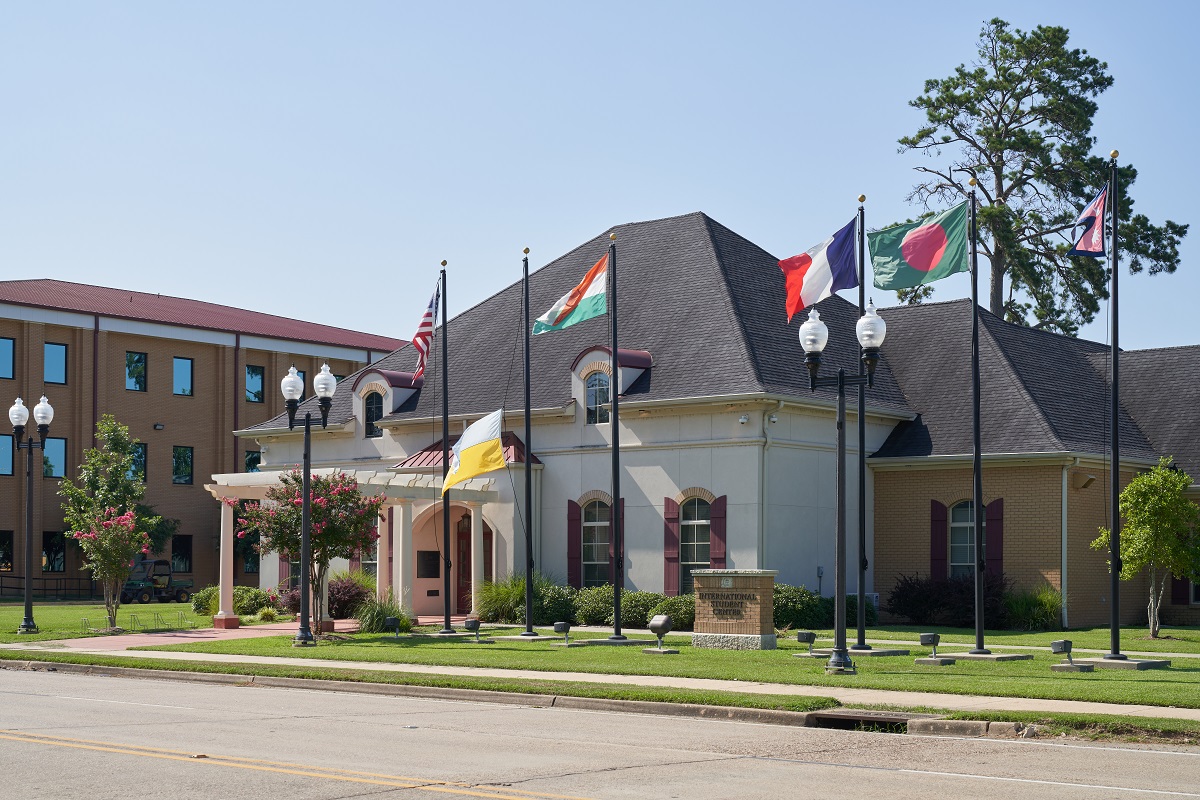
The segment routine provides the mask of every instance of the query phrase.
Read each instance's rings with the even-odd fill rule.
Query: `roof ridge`
[[[734,310],[734,302],[729,283],[729,277],[726,271],[723,259],[718,254],[719,249],[714,236],[712,226],[720,224],[702,212],[698,212],[704,227],[705,240],[714,267],[722,277],[721,286],[726,300],[725,309],[727,315],[733,317],[733,322],[739,332],[738,343],[743,355],[752,368],[755,382],[761,392],[765,389],[761,365],[756,348],[749,347],[749,336],[743,318]],[[745,239],[731,229],[722,225],[732,235]]]
[[[1003,364],[1007,367],[1006,371],[1010,378],[1016,385],[1029,406],[1035,410],[1036,417],[1060,449],[1065,450],[1069,449],[1064,442],[1060,433],[1046,413],[1041,404],[1033,395],[1020,370],[1016,369],[1005,349],[996,338],[986,324],[981,326],[981,330],[987,334],[993,347]],[[988,316],[993,316],[988,311]]]
[[[902,311],[912,309],[918,309],[939,306],[944,306],[959,303],[970,302],[969,298],[954,298],[956,299],[939,301],[901,304],[879,308],[880,311]]]

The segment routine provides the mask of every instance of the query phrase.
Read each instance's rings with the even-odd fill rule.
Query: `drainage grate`
[[[934,718],[939,715],[910,712],[866,710],[862,709],[835,709],[807,713],[808,726],[829,729],[854,730],[895,733],[906,733],[909,720]]]

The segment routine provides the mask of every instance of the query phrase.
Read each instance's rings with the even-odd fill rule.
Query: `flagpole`
[[[616,234],[611,232],[608,270],[609,278],[609,297],[611,360],[610,396],[611,406],[610,422],[612,455],[611,460],[612,506],[610,510],[610,538],[613,548],[616,574],[614,578],[614,631],[609,640],[620,641],[627,639],[621,632],[621,595],[624,583],[624,547],[621,508],[619,451],[619,414],[618,397],[620,388],[618,354]]]
[[[442,355],[441,359],[442,383],[442,459],[444,484],[450,467],[449,449],[448,358],[447,281],[446,265],[448,261],[442,260],[440,274],[441,288],[440,299],[442,315]],[[443,541],[443,590],[444,622],[443,629],[438,633],[455,633],[451,623],[451,579],[450,574],[452,563],[450,556],[450,497],[448,492],[442,492]]]
[[[868,561],[866,557],[866,498],[865,494],[866,474],[865,450],[866,445],[865,401],[866,380],[862,379],[858,383],[857,409],[858,445],[858,559],[859,563],[857,591],[857,642],[849,649],[866,652],[873,648],[865,642],[866,615],[865,606],[865,586]],[[866,197],[860,193],[857,220],[858,314],[860,319],[865,313],[865,214],[864,205]],[[866,375],[865,363],[859,359],[859,377]]]
[[[1111,344],[1110,428],[1111,446],[1110,478],[1111,484],[1110,523],[1110,592],[1111,596],[1110,621],[1110,652],[1103,658],[1117,660],[1127,659],[1120,651],[1120,574],[1123,567],[1120,552],[1120,521],[1119,498],[1120,494],[1119,401],[1119,372],[1118,253],[1118,221],[1119,207],[1117,159],[1120,153],[1115,149],[1110,152],[1111,244],[1111,286],[1110,290]]]
[[[531,327],[529,305],[529,248],[525,247],[523,253],[523,318],[524,340],[524,493],[526,566],[525,611],[526,630],[520,635],[527,636],[537,636],[533,629],[532,610],[533,577],[534,563],[532,548],[532,521],[531,412],[530,387],[531,383],[530,362],[530,331]]]
[[[986,560],[984,545],[982,486],[980,387],[978,290],[978,242],[976,212],[976,192],[973,187],[969,194],[970,203],[971,270],[972,310],[971,355],[973,414],[973,490],[972,517],[975,558],[975,647],[970,654],[991,654],[984,644],[984,587]],[[973,176],[969,182],[972,187],[976,186],[976,180]]]

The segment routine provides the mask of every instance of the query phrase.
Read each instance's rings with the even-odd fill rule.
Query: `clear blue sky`
[[[993,3],[986,14],[975,4],[818,3],[690,2],[528,3],[65,2],[0,4],[0,256],[4,279],[46,277],[191,297],[408,339],[429,297],[440,259],[450,261],[450,312],[457,314],[520,277],[520,250],[529,245],[535,269],[614,224],[701,210],[780,257],[807,249],[852,218],[858,193],[866,193],[869,226],[916,214],[904,201],[917,157],[897,155],[896,138],[914,131],[921,117],[907,106],[927,78],[943,77],[972,56],[984,17],[996,14],[1022,28],[1058,23],[1071,29],[1073,43],[1107,62],[1117,84],[1100,99],[1097,153],[1116,148],[1141,171],[1132,196],[1150,219],[1200,223],[1195,145],[1198,6],[1191,3]],[[1121,344],[1128,349],[1199,343],[1192,310],[1200,290],[1200,227],[1183,244],[1183,264],[1175,275],[1128,277],[1122,284]],[[935,300],[965,296],[969,285],[960,276],[940,283]],[[1083,335],[1105,342],[1104,313]]]

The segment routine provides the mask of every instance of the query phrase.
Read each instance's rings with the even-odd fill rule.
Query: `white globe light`
[[[54,416],[54,410],[44,395],[40,398],[40,402],[33,408],[33,415],[35,420],[38,425],[50,425]]]
[[[8,412],[9,418],[14,427],[26,425],[29,417],[29,410],[24,404],[22,399],[18,397]]]
[[[881,348],[886,334],[886,322],[878,315],[872,300],[864,311],[864,315],[859,319],[856,325],[856,334],[862,348]]]
[[[319,373],[314,379],[314,388],[316,395],[320,398],[332,398],[336,389],[336,379],[331,373],[328,364],[323,364]]]
[[[829,334],[828,328],[820,319],[820,315],[816,308],[812,308],[809,317],[799,328],[799,338],[805,353],[822,353],[828,340]]]
[[[289,369],[288,375],[281,380],[280,387],[285,400],[290,401],[298,401],[302,396],[304,389],[304,384],[293,364]]]

